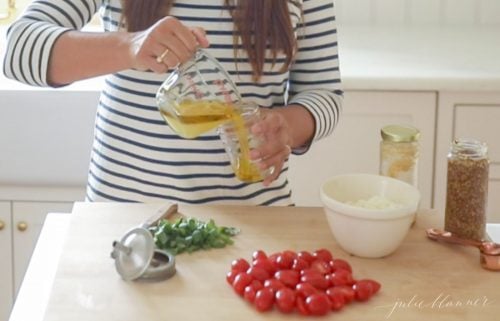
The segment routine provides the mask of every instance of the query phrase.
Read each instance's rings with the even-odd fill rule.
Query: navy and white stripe
[[[236,179],[218,135],[213,131],[191,140],[182,139],[169,128],[159,114],[155,102],[155,93],[167,75],[131,70],[126,70],[108,76],[101,96],[96,117],[94,141],[88,179],[87,199],[95,201],[132,201],[141,202],[167,200],[193,204],[210,203],[272,205],[292,205],[290,188],[287,180],[288,162],[277,180],[267,189],[260,184],[244,184]],[[210,53],[218,59],[231,76],[245,99],[252,100],[263,107],[276,108],[289,104],[300,104],[309,110],[315,121],[314,141],[330,135],[336,126],[341,112],[342,96],[338,59],[334,8],[332,0],[302,0],[302,9],[289,2],[293,25],[298,41],[298,50],[295,61],[288,72],[279,72],[284,57],[278,55],[278,62],[274,67],[270,58],[265,62],[263,76],[258,84],[252,81],[252,70],[245,53],[240,53],[234,60],[232,45],[233,24],[227,8],[223,6],[223,0],[178,0],[169,13],[190,26],[201,26],[206,30],[211,44]],[[99,10],[106,33],[119,30],[121,18],[121,0],[39,0],[33,2],[22,17],[9,28],[7,52],[4,62],[4,72],[9,77],[31,85],[47,86],[47,70],[50,52],[57,38],[67,30],[80,30]]]

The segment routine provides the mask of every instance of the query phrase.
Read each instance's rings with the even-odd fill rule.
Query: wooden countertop
[[[255,249],[262,249],[270,253],[287,249],[296,250],[313,250],[324,247],[330,249],[338,257],[346,259],[352,264],[355,278],[373,278],[382,282],[382,291],[366,303],[349,305],[340,312],[331,314],[323,319],[340,317],[344,320],[494,320],[500,311],[498,285],[500,281],[500,274],[483,270],[479,264],[479,253],[475,249],[439,244],[426,239],[423,228],[432,226],[439,227],[438,216],[429,211],[421,211],[417,222],[397,252],[385,259],[363,259],[349,256],[338,247],[330,232],[322,208],[245,207],[231,206],[179,206],[182,214],[206,220],[213,217],[218,225],[234,226],[242,229],[233,246],[223,249],[179,255],[177,259],[177,275],[169,281],[154,283],[125,282],[120,279],[109,256],[112,241],[154,213],[161,204],[120,204],[78,203],[74,208],[43,320],[202,320],[304,320],[299,314],[285,315],[278,312],[259,313],[234,293],[224,279],[233,259],[240,257],[249,258]],[[11,321],[24,320],[12,314]],[[24,309],[16,303],[17,310]]]

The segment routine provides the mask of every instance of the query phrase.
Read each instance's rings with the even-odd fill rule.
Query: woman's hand
[[[259,165],[262,170],[271,169],[271,174],[264,179],[263,184],[267,186],[278,177],[283,167],[284,163],[291,153],[292,139],[291,129],[286,119],[281,113],[270,110],[261,110],[262,115],[262,120],[252,126],[251,131],[253,135],[263,138],[264,143],[250,152],[250,158],[253,160],[260,160]]]
[[[131,67],[140,70],[151,70],[157,73],[163,73],[181,63],[190,59],[198,47],[208,47],[209,43],[202,28],[190,28],[184,25],[177,19],[168,15],[146,30],[138,32],[132,33],[129,39],[130,43],[130,48],[129,52],[131,61]]]

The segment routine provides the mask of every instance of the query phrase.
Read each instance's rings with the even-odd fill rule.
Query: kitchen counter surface
[[[55,276],[65,238],[69,225],[71,216],[66,213],[49,213],[45,219],[42,231],[38,240],[16,300],[9,320],[30,321],[41,321],[43,317]]]
[[[340,60],[342,76],[345,89],[352,90],[419,90],[442,91],[500,91],[500,54],[499,27],[493,28],[466,27],[458,26],[454,28],[396,27],[362,27],[346,26],[339,29]]]
[[[432,226],[439,227],[438,217],[431,211],[421,211],[416,224],[400,248],[392,255],[383,259],[362,259],[350,256],[338,248],[329,231],[321,208],[266,208],[218,206],[180,206],[181,213],[203,219],[214,218],[218,224],[241,227],[242,232],[235,240],[235,244],[224,249],[179,256],[177,260],[178,273],[172,280],[158,283],[126,283],[119,278],[109,257],[112,240],[117,239],[129,228],[135,226],[155,212],[162,204],[80,204],[76,205],[71,216],[49,215],[9,321],[42,320],[137,320],[142,319],[163,320],[167,314],[169,319],[197,320],[201,314],[205,320],[230,320],[237,314],[239,320],[304,320],[298,315],[282,315],[276,312],[260,314],[235,295],[224,279],[225,272],[229,269],[231,260],[238,257],[248,258],[256,248],[272,252],[287,249],[301,249],[312,250],[323,247],[328,248],[338,257],[346,259],[352,264],[355,278],[377,278],[382,284],[382,291],[366,303],[347,306],[337,315],[347,320],[380,320],[392,318],[396,320],[493,320],[500,311],[500,295],[496,287],[500,279],[500,274],[480,269],[478,250],[441,244],[427,240],[423,229]],[[196,309],[178,308],[195,305]]]

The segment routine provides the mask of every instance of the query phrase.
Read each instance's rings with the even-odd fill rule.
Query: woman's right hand
[[[131,68],[139,70],[151,70],[157,73],[164,73],[168,70],[190,59],[198,47],[208,47],[209,43],[203,29],[197,27],[191,28],[184,25],[175,17],[167,16],[159,21],[149,28],[143,31],[136,32],[131,34],[129,48],[129,53],[131,61]]]

